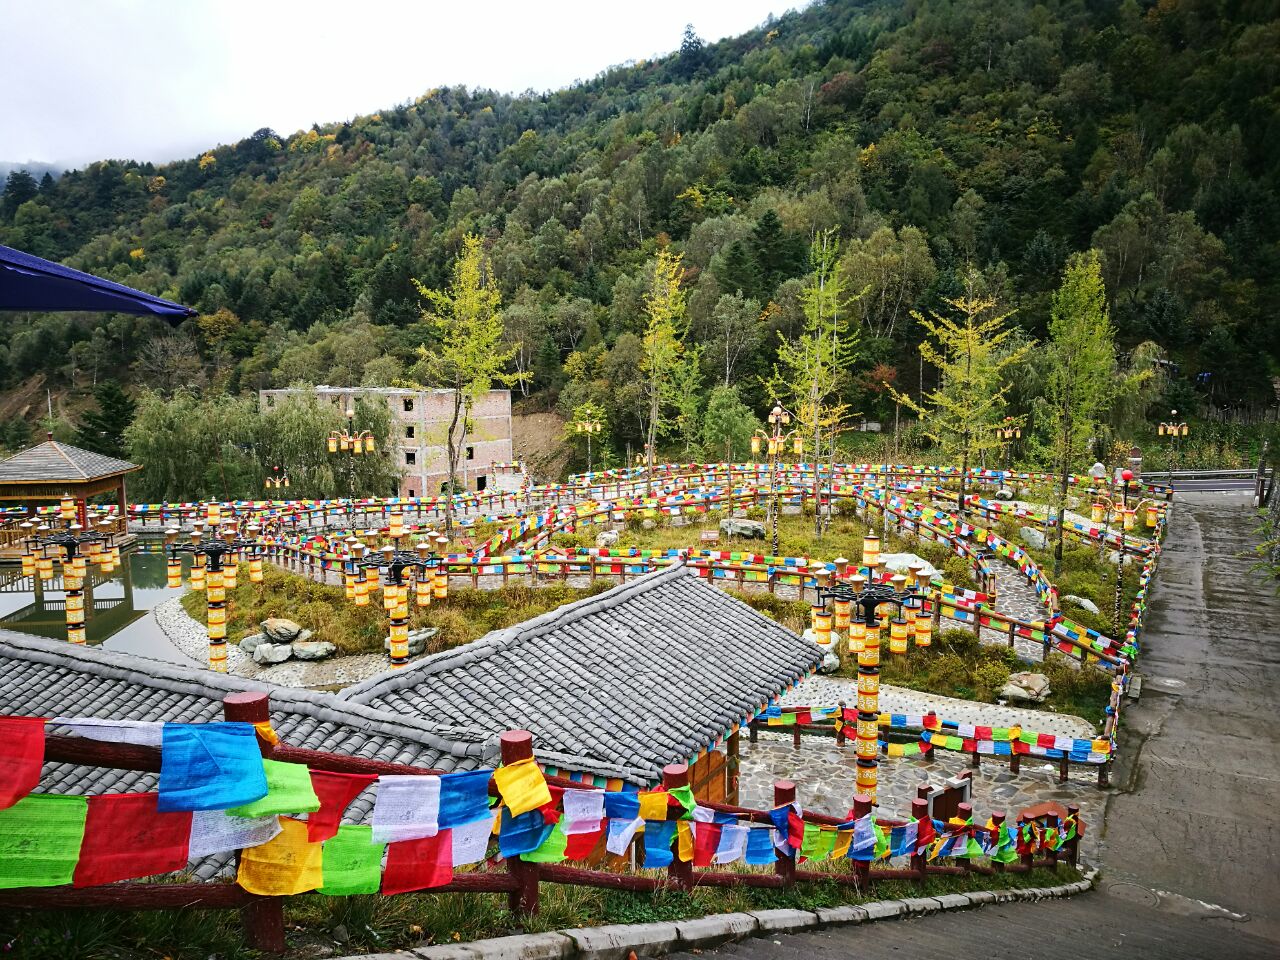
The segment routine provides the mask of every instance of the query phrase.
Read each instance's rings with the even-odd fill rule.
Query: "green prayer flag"
[[[688,784],[668,789],[668,795],[678,800],[685,811],[678,819],[690,819],[697,804],[693,794],[692,787]]]
[[[1030,731],[1025,731],[1020,734],[1019,739],[1022,742],[1031,745],[1036,745],[1038,742],[1038,734]]]
[[[263,759],[263,764],[269,791],[264,797],[245,805],[227,810],[230,815],[242,817],[254,817],[319,811],[320,802],[313,788],[308,768],[304,765]]]
[[[803,827],[803,835],[800,856],[809,859],[820,859],[819,853],[822,837],[822,831],[819,825],[806,822]]]
[[[385,844],[373,841],[371,825],[344,825],[339,827],[336,835],[322,844],[322,865],[323,885],[317,889],[320,894],[336,896],[379,893],[381,881],[381,864]]]
[[[872,825],[875,837],[874,859],[882,859],[888,856],[890,849],[890,838],[879,824],[873,820]]]
[[[1009,728],[993,728],[992,733],[992,741],[1009,741]]]
[[[84,796],[58,796],[37,794],[27,796],[0,812],[0,889],[70,885],[77,865],[87,817],[88,803]]]
[[[982,846],[976,837],[970,836],[967,841],[966,848],[963,856],[970,858],[978,858],[982,856],[984,852]]]
[[[532,852],[521,855],[521,859],[527,862],[550,863],[558,863],[563,862],[566,856],[567,844],[567,837],[563,831],[561,824],[557,822],[542,844]]]

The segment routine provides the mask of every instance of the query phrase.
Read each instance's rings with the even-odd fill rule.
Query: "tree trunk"
[[[445,535],[451,539],[453,532],[453,497],[456,480],[458,457],[458,441],[454,438],[463,402],[463,390],[456,385],[453,390],[453,410],[446,441],[448,468],[448,491],[445,501]]]

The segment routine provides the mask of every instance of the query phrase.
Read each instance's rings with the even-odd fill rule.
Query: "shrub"
[[[991,701],[1008,680],[1010,675],[1010,669],[1002,660],[988,659],[975,667],[972,673],[973,687],[979,700]]]

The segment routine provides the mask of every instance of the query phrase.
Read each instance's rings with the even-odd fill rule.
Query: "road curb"
[[[581,960],[624,960],[633,951],[641,957],[695,949],[707,949],[753,936],[775,936],[896,918],[916,918],[942,912],[980,907],[986,904],[1041,900],[1071,896],[1091,890],[1100,875],[1096,867],[1081,863],[1082,880],[1052,887],[982,891],[881,901],[811,910],[781,909],[712,915],[673,922],[611,925],[534,934],[521,934],[472,942],[419,947],[397,952],[351,956],[342,960]]]

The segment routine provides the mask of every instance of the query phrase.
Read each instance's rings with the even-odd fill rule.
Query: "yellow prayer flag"
[[[848,854],[854,831],[851,829],[842,829],[837,831],[837,835],[834,848],[832,852],[832,859],[838,859],[845,858]]]
[[[305,822],[286,817],[280,817],[281,833],[266,844],[243,849],[237,879],[238,884],[249,893],[272,896],[299,894],[313,890],[323,884],[322,863],[322,843],[308,841],[308,828]]]
[[[550,803],[552,798],[543,773],[531,756],[514,763],[502,766],[494,772],[493,777],[504,803],[510,811],[512,816],[517,816]]]
[[[694,839],[691,822],[682,820],[677,822],[678,847],[677,852],[679,860],[683,862],[692,862],[694,855]]]
[[[669,794],[664,791],[647,792],[639,793],[639,815],[644,820],[665,821],[668,817],[668,806]]]

